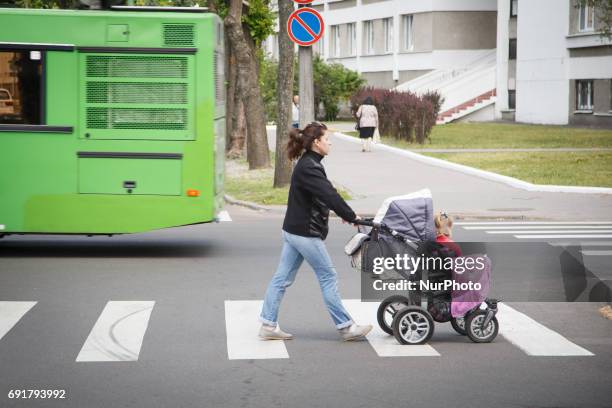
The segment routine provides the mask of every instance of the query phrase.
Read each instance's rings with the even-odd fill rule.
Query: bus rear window
[[[42,103],[42,93],[41,89],[43,70],[43,52],[27,50],[0,50],[0,124],[43,124],[42,117],[43,108]]]

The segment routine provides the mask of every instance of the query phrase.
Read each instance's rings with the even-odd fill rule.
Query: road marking
[[[219,212],[217,217],[219,222],[230,222],[232,221],[231,217],[228,212],[229,211],[224,210],[220,212]]]
[[[594,226],[581,224],[572,226],[570,225],[543,225],[521,226],[465,226],[461,228],[468,230],[509,230],[513,229],[518,230],[531,230],[535,228],[537,229],[540,228],[548,230],[563,229],[578,229],[582,228],[591,229],[607,229],[611,228],[610,225],[604,226]],[[557,232],[555,231],[549,231],[552,232]]]
[[[486,231],[487,234],[587,234],[591,234],[612,233],[612,230],[557,230],[553,231],[547,230],[531,230],[527,231],[523,230],[510,230],[508,231]]]
[[[284,341],[278,340],[271,340],[267,341],[259,339],[258,334],[261,324],[258,317],[262,307],[263,301],[235,301],[225,300],[225,315],[228,359],[232,360],[239,359],[270,359],[289,358],[288,354]]]
[[[549,245],[554,246],[564,247],[565,246],[590,246],[588,247],[597,246],[612,246],[612,241],[594,241],[596,242],[588,241],[582,241],[580,242],[559,242],[549,243]]]
[[[612,238],[612,235],[587,235],[583,234],[573,235],[562,235],[564,234],[558,235],[547,234],[545,235],[514,235],[515,238],[522,239],[556,239],[554,238],[562,239],[585,238],[597,239],[602,238]]]
[[[427,356],[440,356],[440,354],[432,347],[427,344],[421,345],[400,345],[394,337],[382,331],[378,324],[376,314],[380,302],[362,302],[358,299],[343,300],[343,303],[355,321],[359,324],[371,324],[373,327],[372,331],[366,336],[367,340],[375,351],[379,357],[404,357]]]
[[[19,301],[0,301],[0,341],[15,325],[37,302]]]
[[[109,301],[100,315],[76,359],[77,362],[111,361],[137,361],[152,310],[154,306],[155,301]]]
[[[582,250],[581,252],[583,255],[592,256],[612,256],[612,250]]]
[[[599,225],[608,224],[612,224],[612,221],[594,221],[590,222],[586,221],[578,221],[558,222],[548,221],[550,222],[522,221],[520,222],[457,222],[452,224],[457,225],[519,225],[566,225],[587,225],[594,224]]]
[[[573,343],[558,333],[546,327],[522,313],[503,303],[499,303],[497,316],[499,323],[499,333],[504,336],[507,340],[524,351],[527,355],[536,356],[593,356],[594,354],[587,350]]]

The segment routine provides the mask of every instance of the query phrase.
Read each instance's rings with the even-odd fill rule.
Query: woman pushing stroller
[[[290,160],[299,159],[293,171],[288,199],[288,204],[283,226],[283,246],[278,267],[267,288],[260,317],[262,324],[259,335],[264,340],[283,340],[292,339],[292,335],[281,330],[278,324],[278,314],[281,301],[286,290],[294,281],[296,274],[304,259],[311,265],[317,277],[327,309],[342,339],[346,341],[362,339],[372,329],[371,325],[356,325],[343,305],[337,288],[337,274],[324,242],[328,232],[328,221],[330,208],[346,222],[353,222],[360,219],[339,194],[327,178],[321,161],[330,151],[331,143],[327,134],[327,126],[314,121],[303,129],[292,129],[289,134],[287,153]]]

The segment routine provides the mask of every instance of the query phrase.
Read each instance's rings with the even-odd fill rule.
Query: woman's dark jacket
[[[328,221],[330,209],[345,220],[351,222],[356,219],[356,215],[350,207],[339,194],[327,178],[321,161],[324,157],[315,152],[308,150],[299,159],[293,171],[288,199],[288,205],[282,230],[292,234],[309,237],[319,237],[324,240],[328,233]]]

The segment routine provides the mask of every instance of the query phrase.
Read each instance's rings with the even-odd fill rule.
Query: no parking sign
[[[287,25],[287,30],[291,40],[301,46],[308,46],[314,44],[322,37],[324,30],[324,24],[322,16],[314,9],[307,7],[296,9],[289,17]]]

